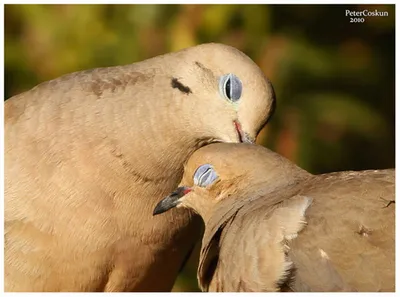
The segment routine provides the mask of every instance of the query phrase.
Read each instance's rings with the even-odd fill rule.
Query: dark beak
[[[255,139],[251,138],[249,134],[248,133],[243,131],[241,126],[240,122],[236,120],[235,122],[234,120],[235,127],[239,136],[240,143],[241,142],[245,143],[249,143],[253,144],[255,143]]]
[[[168,196],[166,197],[157,204],[153,212],[153,216],[156,215],[163,213],[170,209],[175,207],[176,206],[180,203],[180,198],[181,198],[191,191],[191,188],[185,187],[178,187],[177,189]]]

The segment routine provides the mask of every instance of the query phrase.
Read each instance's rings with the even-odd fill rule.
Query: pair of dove
[[[241,149],[252,154],[261,147],[229,145],[227,149],[208,144],[219,142],[231,143],[252,142],[273,113],[276,99],[271,84],[252,60],[233,47],[217,44],[206,44],[129,65],[77,72],[42,84],[29,91],[9,99],[5,103],[5,291],[170,291],[178,273],[201,234],[201,220],[189,210],[175,208],[154,218],[151,213],[159,201],[177,188],[183,176],[185,164],[190,164],[195,157],[210,149],[210,156],[219,156],[224,150],[221,160],[232,161]],[[353,179],[346,173],[341,177],[329,177],[331,184],[319,183],[316,176],[314,193],[300,193],[302,177],[306,180],[304,171],[290,172],[291,164],[282,162],[281,174],[260,176],[250,165],[245,166],[242,158],[235,161],[238,168],[229,172],[238,179],[223,178],[225,167],[219,167],[217,160],[199,160],[196,187],[188,180],[184,189],[177,193],[180,199],[192,197],[199,189],[225,192],[227,187],[238,192],[226,195],[238,202],[222,198],[220,203],[203,204],[219,219],[211,229],[207,227],[203,242],[210,242],[202,253],[201,288],[216,291],[245,290],[277,290],[284,281],[278,271],[285,271],[302,286],[299,290],[325,290],[328,286],[317,288],[312,285],[312,274],[299,272],[318,270],[321,278],[326,274],[337,277],[333,286],[327,277],[331,290],[339,290],[349,278],[339,273],[329,249],[312,241],[318,238],[326,244],[332,245],[337,233],[316,231],[307,216],[313,212],[329,220],[316,196],[326,197],[328,186],[332,186],[331,195],[346,200],[350,188],[359,201],[358,209],[350,200],[351,218],[362,212],[367,218],[373,212],[379,222],[385,221],[387,228],[361,218],[357,233],[367,240],[374,239],[375,249],[367,247],[365,257],[370,258],[373,251],[380,255],[385,248],[391,259],[393,205],[387,204],[382,216],[380,204],[386,196],[392,200],[393,172],[363,173]],[[253,283],[279,281],[275,286],[252,287],[251,281],[232,288],[220,277],[230,253],[238,238],[234,234],[242,230],[239,221],[249,228],[255,224],[245,223],[253,218],[258,222],[253,210],[264,199],[269,215],[262,219],[276,223],[266,225],[271,230],[262,236],[254,229],[246,233],[249,238],[254,234],[264,242],[237,248],[237,256],[251,259],[239,267]],[[379,265],[370,272],[373,276],[359,281],[369,283],[379,268],[384,267],[389,274],[393,266],[378,262],[374,253],[372,262],[357,261],[360,267],[349,272],[366,273],[367,263]],[[281,223],[302,208],[308,224],[297,238],[293,239],[298,216]],[[308,265],[311,247],[319,248],[326,255],[320,265]],[[272,257],[277,266],[272,270],[257,260],[253,248],[266,251],[258,256],[269,263]],[[390,290],[386,283],[389,278],[382,272],[374,281],[380,290]],[[346,218],[339,220],[336,214],[325,226],[345,226]],[[350,258],[350,245],[342,239],[342,253]],[[284,257],[275,250],[264,246],[283,244]],[[382,201],[368,200],[377,193],[370,188],[381,190]],[[210,201],[219,201],[220,196],[210,193]],[[272,227],[289,228],[283,235]],[[294,248],[295,241],[305,237],[298,249]],[[227,280],[235,283],[235,275],[226,274]],[[194,207],[207,222],[206,212]],[[349,289],[363,290],[350,282]],[[254,162],[266,162],[260,155]],[[263,194],[274,192],[271,199]],[[310,242],[305,235],[315,236]],[[280,196],[272,190],[280,188]],[[296,291],[300,286],[289,285]],[[358,248],[356,256],[363,255]],[[269,255],[268,250],[279,254]]]

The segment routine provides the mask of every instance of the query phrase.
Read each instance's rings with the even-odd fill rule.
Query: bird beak
[[[240,142],[247,143],[255,144],[253,143],[255,143],[255,139],[254,139],[246,132],[244,132],[239,121],[235,120],[234,123],[235,127],[239,137]]]
[[[188,187],[178,187],[177,189],[168,196],[166,197],[157,204],[153,212],[153,216],[156,215],[163,213],[170,209],[175,207],[181,202],[180,199],[188,193],[192,191],[192,189]]]

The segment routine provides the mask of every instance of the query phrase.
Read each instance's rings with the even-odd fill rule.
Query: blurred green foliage
[[[395,145],[395,61],[395,5],[170,5],[5,5],[5,98],[26,90],[43,81],[51,79],[66,73],[92,68],[133,63],[153,56],[206,42],[220,42],[234,46],[246,53],[258,64],[273,83],[277,95],[278,107],[272,120],[259,136],[258,142],[280,153],[313,173],[319,173],[340,170],[355,170],[394,167]],[[195,277],[198,249],[177,281],[174,291],[197,290],[197,282]],[[350,23],[345,14],[346,9],[388,11],[389,17],[367,17],[364,23]]]

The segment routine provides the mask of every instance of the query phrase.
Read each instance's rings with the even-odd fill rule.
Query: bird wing
[[[395,215],[395,170],[377,170],[375,171],[347,172],[334,173],[317,176],[302,188],[302,194],[313,198],[313,204],[306,216],[307,226],[296,239],[290,242],[288,255],[294,263],[296,270],[295,276],[290,287],[296,291],[394,291]]]

